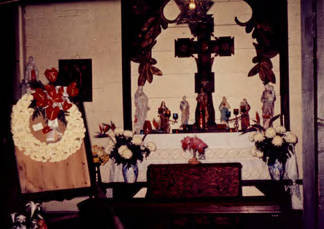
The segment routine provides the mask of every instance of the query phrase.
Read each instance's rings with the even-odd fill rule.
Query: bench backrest
[[[238,197],[242,195],[241,186],[241,171],[242,165],[239,163],[212,163],[208,164],[200,164],[196,165],[186,164],[153,164],[148,167],[147,176],[148,189],[146,198],[157,199],[184,198],[193,198],[226,197]]]

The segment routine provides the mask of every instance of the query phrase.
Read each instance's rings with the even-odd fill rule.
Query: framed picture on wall
[[[92,101],[92,59],[63,59],[59,60],[59,70],[58,83],[61,85],[66,85],[66,86],[73,82],[76,82],[79,89],[79,97],[80,101]]]

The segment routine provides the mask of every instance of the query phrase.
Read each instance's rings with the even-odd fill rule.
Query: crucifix
[[[216,129],[215,116],[215,110],[214,110],[212,94],[214,91],[214,72],[212,72],[212,66],[214,58],[212,54],[216,56],[231,56],[234,52],[234,37],[219,37],[212,41],[211,39],[214,29],[214,21],[212,15],[205,15],[204,18],[197,21],[187,21],[192,35],[198,40],[194,41],[194,38],[180,38],[175,41],[175,57],[194,57],[196,61],[198,71],[195,75],[195,92],[198,93],[196,110],[195,115],[195,124],[194,126],[201,130]],[[193,56],[197,53],[197,57]]]

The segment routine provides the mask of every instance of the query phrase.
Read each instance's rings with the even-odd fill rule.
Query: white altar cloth
[[[201,160],[202,163],[215,163],[238,162],[242,164],[242,180],[265,179],[270,179],[267,165],[259,158],[252,156],[251,152],[253,145],[248,139],[248,134],[242,135],[239,133],[200,133],[198,134],[151,134],[146,136],[145,142],[154,142],[157,147],[157,151],[153,152],[146,158],[142,162],[138,162],[139,175],[137,181],[146,181],[146,174],[148,165],[153,164],[171,164],[188,163],[188,161],[192,156],[191,152],[183,152],[181,145],[181,140],[187,136],[191,137],[196,136],[205,142],[208,146],[205,152],[206,160]],[[124,182],[123,178],[121,165],[116,165],[112,159],[105,166],[101,166],[100,170],[103,182]]]

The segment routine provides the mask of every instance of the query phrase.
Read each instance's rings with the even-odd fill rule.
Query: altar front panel
[[[253,143],[248,140],[248,135],[241,135],[241,133],[201,133],[199,134],[151,134],[146,137],[145,142],[154,142],[157,147],[157,151],[153,152],[145,159],[141,162],[138,162],[139,173],[138,177],[138,181],[146,181],[146,174],[148,165],[153,164],[175,164],[188,163],[188,161],[192,156],[192,152],[184,152],[181,147],[181,141],[184,137],[189,136],[191,137],[196,136],[207,143],[208,147],[205,152],[206,158],[205,160],[201,160],[202,163],[219,163],[238,162],[242,164],[242,180],[257,179],[270,179],[267,165],[259,158],[252,156]],[[122,167],[121,165],[116,165],[112,159],[105,166],[101,166],[100,170],[103,182],[123,182]]]

